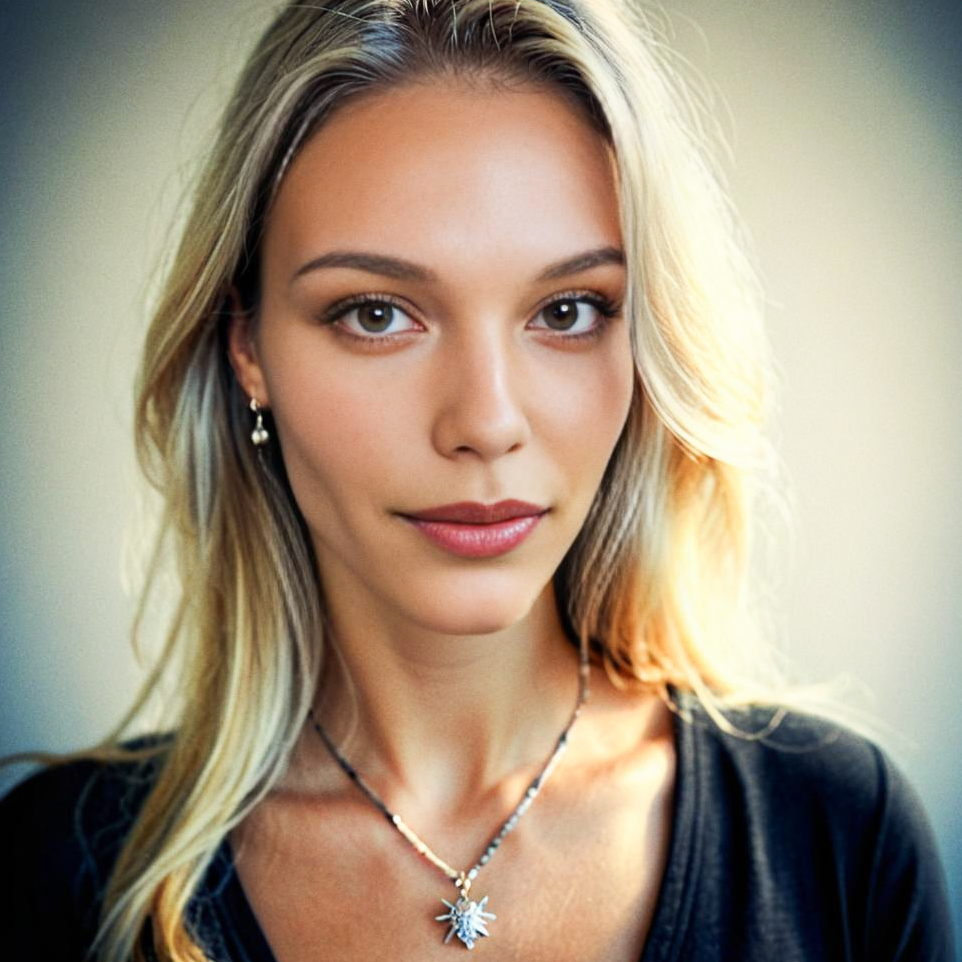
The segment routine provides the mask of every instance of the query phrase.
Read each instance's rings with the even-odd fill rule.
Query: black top
[[[825,720],[792,713],[767,738],[748,740],[723,734],[694,702],[686,698],[692,719],[674,721],[677,765],[672,834],[665,873],[641,962],[696,960],[863,962],[952,962],[953,950],[944,874],[929,825],[915,792],[883,752],[871,742]],[[96,931],[99,894],[122,841],[151,782],[151,767],[80,762],[48,769],[27,779],[0,802],[0,851],[4,859],[3,883],[10,888],[0,899],[0,941],[5,959],[80,962]],[[190,916],[211,958],[221,962],[276,962],[241,887],[225,839],[192,902]],[[742,728],[763,729],[770,714],[758,709],[736,720]]]

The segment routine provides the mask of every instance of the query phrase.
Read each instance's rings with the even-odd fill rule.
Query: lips
[[[548,508],[517,500],[504,500],[491,505],[474,502],[462,502],[435,507],[416,512],[404,512],[406,517],[426,521],[436,521],[465,524],[493,524],[513,519],[536,516],[546,512]]]
[[[402,516],[432,543],[450,553],[473,559],[491,558],[508,553],[525,541],[538,525],[547,508],[516,500],[505,500],[492,505],[470,502],[445,505]]]

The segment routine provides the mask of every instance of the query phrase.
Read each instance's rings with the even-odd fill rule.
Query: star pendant
[[[490,935],[486,927],[487,921],[496,919],[496,915],[485,910],[489,896],[485,896],[480,902],[475,902],[464,897],[458,899],[455,904],[442,899],[449,912],[436,916],[436,920],[449,922],[450,928],[443,940],[447,944],[454,934],[462,941],[469,950],[473,949],[477,938]]]

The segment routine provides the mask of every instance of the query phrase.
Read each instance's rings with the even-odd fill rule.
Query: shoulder
[[[142,804],[154,782],[163,756],[157,753],[152,758],[133,757],[106,761],[88,758],[49,765],[22,781],[0,800],[0,849],[4,854],[8,892],[1,901],[5,932],[17,947],[30,945],[34,958],[69,958],[78,946],[88,946],[97,928],[100,903],[113,865]],[[144,741],[124,746],[128,749],[146,747]]]
[[[691,701],[686,705],[692,740],[697,749],[697,761],[715,776],[734,775],[763,791],[758,803],[806,800],[807,805],[824,804],[840,815],[839,805],[843,811],[864,815],[866,808],[874,808],[886,790],[887,783],[900,777],[884,752],[872,741],[842,725],[822,717],[773,706],[757,706],[724,713],[732,729],[724,731],[703,707]]]
[[[687,775],[699,784],[706,829],[725,840],[734,859],[740,846],[745,852],[745,867],[756,883],[762,880],[781,895],[790,892],[798,904],[823,913],[840,912],[833,924],[845,927],[868,958],[904,957],[891,952],[897,946],[910,957],[951,958],[950,927],[945,878],[931,827],[918,794],[889,755],[872,740],[824,717],[771,707],[756,707],[727,715],[738,732],[723,732],[701,707],[688,700],[688,721],[679,722],[688,744]]]
[[[769,810],[781,820],[793,818],[818,821],[826,831],[847,830],[855,824],[863,829],[871,823],[881,830],[915,827],[924,835],[929,826],[918,794],[885,750],[870,739],[837,722],[823,717],[774,706],[759,706],[726,713],[734,730],[724,732],[702,707],[688,703],[695,762],[701,766],[708,785],[718,792],[742,797],[761,813]]]

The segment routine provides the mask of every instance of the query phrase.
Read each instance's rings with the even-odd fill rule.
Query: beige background
[[[710,79],[735,145],[732,190],[754,235],[769,295],[772,336],[785,374],[780,436],[797,495],[800,537],[793,569],[782,592],[785,646],[810,678],[848,672],[874,692],[876,713],[908,739],[882,738],[923,794],[946,860],[954,906],[962,906],[962,776],[958,682],[962,669],[962,443],[962,89],[959,3],[885,0],[727,0],[676,0],[669,4],[678,46]],[[0,560],[0,753],[28,747],[72,748],[102,736],[130,699],[138,677],[126,636],[130,607],[121,588],[119,555],[133,503],[134,471],[130,445],[130,385],[153,265],[192,160],[268,10],[252,0],[98,0],[84,3],[4,4],[0,22],[0,487],[4,523]]]

